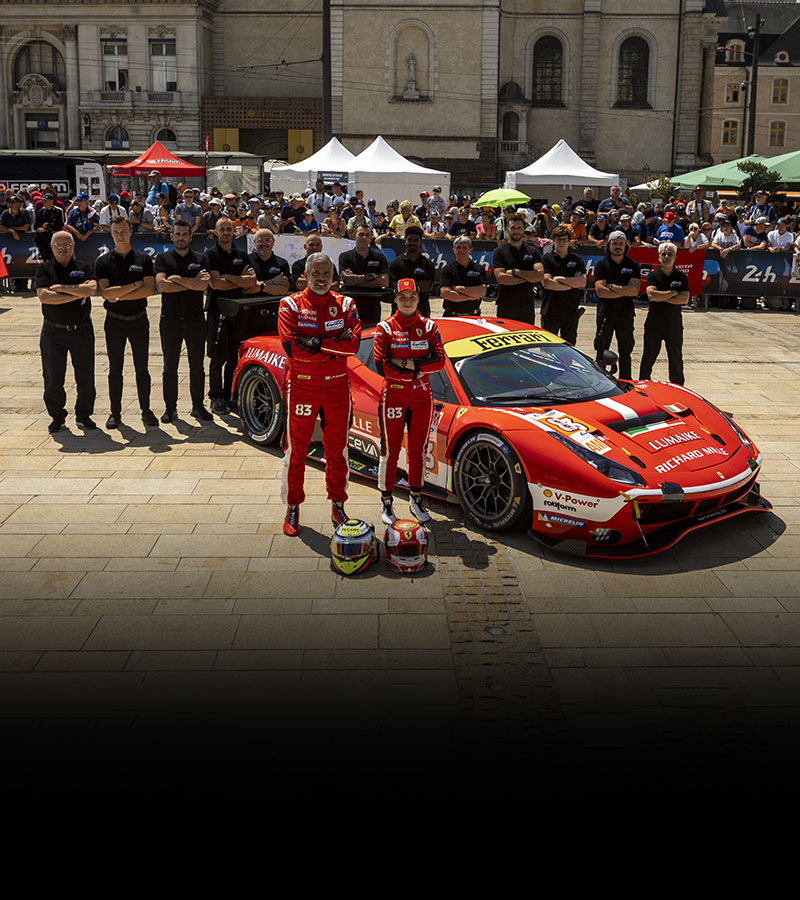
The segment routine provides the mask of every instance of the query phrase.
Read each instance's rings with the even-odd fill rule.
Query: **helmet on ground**
[[[377,560],[379,555],[378,544],[373,526],[361,520],[349,519],[335,529],[331,542],[331,551],[333,566],[341,575],[351,575],[359,573],[366,569],[372,562]]]
[[[389,566],[395,571],[406,574],[413,574],[422,570],[427,560],[428,544],[428,536],[423,526],[411,519],[398,519],[386,528],[384,542],[386,559]]]

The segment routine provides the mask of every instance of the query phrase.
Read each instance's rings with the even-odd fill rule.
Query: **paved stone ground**
[[[471,760],[495,747],[522,766],[543,754],[562,759],[591,752],[636,755],[645,744],[690,760],[703,752],[736,760],[756,748],[788,747],[797,737],[800,674],[800,431],[796,386],[800,372],[800,318],[790,314],[721,312],[685,314],[687,384],[733,414],[757,441],[765,457],[761,487],[776,509],[709,528],[658,557],[627,563],[583,561],[551,555],[519,532],[491,538],[466,526],[458,508],[435,503],[431,564],[420,579],[395,578],[382,563],[356,579],[341,579],[330,570],[327,549],[331,531],[320,468],[309,466],[300,540],[282,536],[278,452],[256,448],[241,438],[234,415],[199,428],[191,419],[145,430],[136,409],[132,371],[126,373],[125,426],[118,432],[82,433],[70,418],[67,431],[47,435],[38,349],[39,305],[32,295],[0,297],[0,681],[4,732],[11,747],[89,746],[100,740],[127,750],[215,735],[222,744],[236,728],[259,735],[300,767],[306,746],[348,753],[355,746],[390,747],[409,772],[429,761]],[[372,483],[353,481],[349,513],[376,521],[378,494]],[[153,409],[161,413],[156,303],[151,314]],[[99,328],[96,419],[101,426],[107,414],[106,371]],[[590,309],[580,324],[579,344],[590,347],[594,314]],[[188,370],[181,368],[181,411],[188,412]],[[638,350],[644,316],[637,317]],[[660,360],[654,377],[667,377]]]

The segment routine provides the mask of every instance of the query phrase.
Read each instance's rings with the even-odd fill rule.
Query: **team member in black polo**
[[[570,249],[569,244],[571,235],[569,229],[563,225],[558,225],[552,231],[551,235],[553,243],[552,248],[541,257],[544,271],[542,283],[543,293],[542,314],[542,327],[573,345],[577,342],[578,321],[581,313],[579,305],[586,282],[585,264],[582,257]]]
[[[481,307],[481,299],[486,293],[485,281],[486,275],[483,265],[471,259],[472,241],[462,234],[454,240],[453,247],[456,260],[445,265],[440,276],[440,291],[443,302],[444,317],[467,315],[480,315]]]
[[[495,277],[500,287],[497,302],[497,315],[529,323],[535,325],[535,306],[533,285],[541,281],[544,272],[539,252],[533,244],[523,240],[526,223],[525,217],[520,214],[512,214],[506,226],[507,241],[494,251],[492,261]]]
[[[77,424],[89,430],[97,427],[91,418],[96,395],[94,373],[94,334],[90,315],[91,305],[90,297],[98,293],[93,264],[78,262],[74,256],[74,239],[70,233],[62,231],[54,234],[51,239],[53,258],[40,264],[36,269],[35,286],[42,308],[44,320],[40,338],[44,387],[44,403],[52,420],[48,428],[50,434],[59,431],[67,416],[64,383],[66,371],[67,353],[71,355],[77,390],[75,412]]]
[[[634,334],[635,299],[640,292],[641,282],[640,265],[627,254],[628,244],[623,232],[615,231],[609,236],[605,257],[598,261],[594,269],[594,284],[598,299],[594,346],[598,363],[602,363],[603,352],[610,347],[614,334],[616,334],[619,359],[619,378],[630,380],[632,376],[631,355],[635,343]]]
[[[161,312],[159,327],[164,364],[162,382],[165,411],[160,420],[166,424],[171,422],[177,417],[178,385],[178,369],[182,343],[186,343],[190,375],[191,415],[202,421],[209,421],[214,418],[204,406],[204,348],[206,328],[203,310],[204,293],[210,282],[210,274],[203,268],[200,255],[190,249],[193,231],[189,222],[178,218],[172,229],[173,249],[157,255],[154,262],[156,287],[161,293]]]
[[[689,299],[689,285],[687,275],[674,266],[678,248],[672,242],[663,242],[658,249],[660,265],[648,274],[646,289],[650,305],[644,328],[644,346],[638,379],[646,380],[651,377],[652,369],[660,351],[662,340],[666,343],[668,358],[670,383],[684,385],[684,375],[682,353],[683,330],[681,308],[687,304]]]
[[[305,273],[306,269],[306,261],[308,257],[314,253],[323,253],[323,243],[321,235],[317,233],[310,233],[304,244],[304,248],[307,256],[294,262],[291,267],[291,288],[295,291],[300,291],[305,289],[308,285]],[[331,287],[332,290],[338,290],[338,273],[335,265],[333,269],[334,277],[334,281]]]
[[[368,225],[361,225],[355,229],[355,249],[340,254],[338,261],[340,288],[355,300],[356,308],[362,323],[377,323],[382,318],[380,297],[375,295],[385,291],[389,285],[388,263],[384,254],[370,247],[372,232]],[[391,295],[387,295],[387,299],[391,299]]]
[[[35,233],[34,240],[43,261],[47,261],[53,258],[51,243],[54,233],[63,230],[65,222],[63,209],[55,205],[55,196],[51,193],[46,193],[43,198],[43,202],[35,216],[33,229]]]
[[[125,343],[130,341],[135,370],[138,397],[144,425],[157,426],[158,422],[150,407],[151,378],[148,369],[149,339],[149,323],[147,315],[147,298],[155,293],[155,282],[152,260],[148,255],[130,248],[131,227],[127,219],[118,216],[111,222],[111,235],[114,241],[114,250],[99,257],[94,266],[106,312],[105,329],[109,368],[108,378],[110,405],[110,414],[106,422],[106,428],[118,428],[121,421]]]
[[[405,251],[402,256],[394,258],[389,264],[388,271],[392,290],[396,292],[396,285],[400,279],[412,279],[416,284],[419,297],[418,313],[426,317],[430,317],[430,305],[429,296],[435,280],[435,266],[433,262],[421,253],[423,234],[423,230],[417,226],[408,226],[405,231]],[[392,300],[392,315],[397,309],[396,304]]]
[[[226,316],[219,311],[218,300],[221,295],[231,298],[241,297],[245,289],[256,286],[256,277],[253,269],[249,266],[246,253],[233,245],[234,227],[229,217],[220,217],[215,227],[218,242],[206,251],[202,261],[203,268],[210,272],[211,277],[207,303],[207,351],[210,358],[208,395],[212,402],[211,408],[214,413],[221,414],[233,410],[230,405],[233,376],[238,360],[238,349],[246,333],[246,312],[243,308],[234,316]]]
[[[290,270],[288,261],[273,253],[275,237],[269,229],[263,228],[256,231],[253,238],[253,251],[248,256],[248,262],[255,272],[257,284],[245,292],[249,295],[263,295],[266,302],[272,297],[273,301],[249,307],[247,311],[247,329],[246,336],[250,337],[272,331],[277,331],[277,319],[279,299],[290,293]]]

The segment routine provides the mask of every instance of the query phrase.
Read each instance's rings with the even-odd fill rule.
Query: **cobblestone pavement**
[[[627,563],[569,560],[541,549],[522,532],[490,537],[466,526],[458,508],[434,502],[431,564],[420,579],[396,578],[380,563],[359,578],[341,579],[330,570],[327,549],[331,530],[320,468],[309,465],[300,539],[281,534],[280,452],[251,446],[240,436],[235,415],[199,427],[188,417],[168,426],[144,429],[136,407],[132,371],[126,371],[124,425],[117,433],[102,430],[108,408],[102,327],[98,329],[96,432],[84,434],[73,426],[48,436],[38,351],[39,305],[31,295],[0,296],[0,569],[0,717],[13,744],[106,738],[128,747],[194,730],[228,735],[232,722],[263,732],[293,756],[303,738],[340,747],[385,740],[408,761],[478,752],[489,743],[520,748],[519,761],[547,746],[568,754],[581,747],[629,750],[647,740],[664,748],[736,753],[795,740],[800,676],[800,425],[796,386],[800,371],[800,317],[777,313],[689,312],[684,316],[687,384],[733,414],[758,442],[765,458],[761,487],[776,509],[711,527],[657,557]],[[350,514],[378,521],[377,488],[356,478],[348,505]],[[150,304],[153,408],[161,412],[156,300]],[[591,346],[594,314],[590,309],[581,321],[579,345]],[[181,368],[181,412],[188,413],[188,372]],[[667,377],[665,360],[659,360],[654,377]],[[642,315],[638,316],[636,361],[641,344]]]

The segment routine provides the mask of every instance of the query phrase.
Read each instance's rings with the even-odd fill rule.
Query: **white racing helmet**
[[[392,570],[405,574],[414,574],[420,572],[426,564],[428,549],[428,537],[424,527],[415,520],[407,519],[398,519],[386,528],[384,541],[386,560]]]

